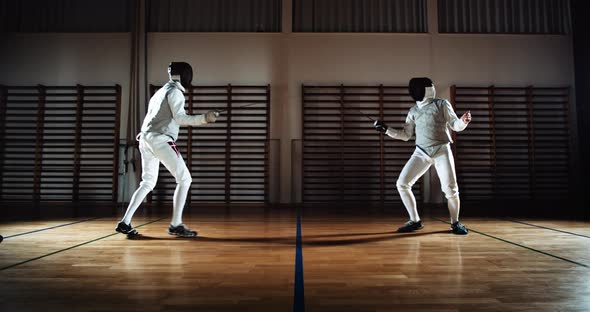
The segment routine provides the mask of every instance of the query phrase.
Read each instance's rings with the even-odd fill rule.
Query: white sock
[[[420,221],[420,218],[418,214],[416,200],[411,190],[412,189],[403,189],[397,188],[403,203],[410,217],[410,220],[416,222]]]
[[[450,198],[447,198],[448,209],[450,214],[451,223],[454,223],[458,221],[459,216],[460,204],[460,200],[458,195]]]
[[[134,193],[130,201],[129,205],[125,214],[122,220],[125,224],[130,225],[132,217],[144,199],[151,190],[150,188],[145,185],[142,184]]]
[[[190,188],[190,184],[184,184],[180,183],[182,184],[177,184],[174,194],[173,201],[173,215],[171,225],[176,227],[182,223],[182,215],[186,200],[188,192]]]

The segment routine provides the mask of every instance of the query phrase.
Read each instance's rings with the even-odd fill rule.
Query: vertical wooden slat
[[[225,155],[225,202],[230,204],[231,198],[231,178],[232,174],[231,169],[231,146],[232,126],[231,128],[232,120],[232,88],[231,84],[228,84],[226,89],[227,93],[227,103],[228,107],[227,116],[227,135]]]
[[[271,108],[271,93],[270,84],[267,84],[266,91],[266,128],[265,132],[266,137],[265,148],[265,157],[264,155],[265,162],[264,171],[265,169],[264,178],[264,186],[265,190],[264,201],[267,205],[270,203],[269,197],[270,191],[269,179],[270,173],[270,130]]]
[[[116,92],[115,115],[114,137],[113,148],[113,175],[112,179],[113,183],[112,188],[112,199],[113,203],[117,203],[118,199],[118,189],[119,155],[120,126],[121,112],[121,86],[117,84],[115,87]],[[116,205],[113,205],[113,209],[116,209]]]
[[[568,146],[567,153],[568,183],[568,192],[571,192],[571,187],[575,184],[573,184],[571,179],[573,175],[571,171],[572,169],[572,163],[570,159],[571,149],[572,144],[571,139],[572,139],[571,130],[570,102],[570,98],[571,88],[565,88],[565,100],[563,104],[563,109],[565,113],[566,119],[565,128],[566,126],[567,136],[569,139],[567,142]]]
[[[341,167],[340,168],[340,201],[344,201],[344,171],[345,167],[344,160],[344,126],[345,122],[344,117],[344,85],[341,83],[339,92],[340,94],[339,101],[340,99],[340,128],[341,126],[340,133],[340,159],[339,159]]]
[[[35,202],[39,202],[41,199],[41,183],[43,151],[44,117],[45,112],[46,94],[46,88],[42,85],[37,85],[38,95],[37,120],[35,151],[34,179],[33,192],[33,197]]]
[[[306,157],[305,158],[306,153],[306,149],[305,142],[306,144],[305,132],[306,122],[305,124],[306,104],[306,99],[305,94],[306,86],[302,83],[301,92],[302,113],[301,116],[301,157],[300,179],[301,201],[303,203],[305,203],[305,182],[304,184],[305,179]]]
[[[75,133],[74,146],[74,162],[73,183],[72,198],[74,202],[79,202],[79,193],[80,171],[81,144],[82,136],[82,123],[83,109],[84,91],[84,87],[78,84],[76,87],[77,89],[76,117]]]
[[[496,142],[496,124],[495,120],[494,99],[494,85],[491,85],[488,89],[488,106],[491,137],[490,157],[492,176],[492,195],[495,199],[495,195],[497,192],[497,178],[496,180],[497,172],[497,165]]]
[[[532,86],[527,86],[526,89],[527,116],[528,124],[528,154],[529,158],[530,190],[530,195],[533,200],[536,198],[536,182],[535,153],[535,132],[533,122],[534,124],[534,118],[532,98]]]
[[[380,133],[379,137],[380,159],[380,201],[383,206],[385,199],[385,143],[384,139],[385,135],[384,133]],[[384,103],[383,101],[384,97],[383,95],[384,91],[383,84],[379,84],[379,120],[384,121]]]
[[[5,146],[5,136],[7,104],[7,89],[5,85],[0,85],[0,172],[4,171]],[[3,187],[4,175],[0,175],[0,200],[2,200],[4,195]]]

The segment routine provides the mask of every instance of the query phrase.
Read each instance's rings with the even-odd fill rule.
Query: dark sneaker
[[[417,221],[417,222],[411,220],[407,222],[403,225],[404,226],[398,228],[397,231],[397,232],[401,233],[412,232],[423,228],[421,221]]]
[[[179,225],[175,227],[171,225],[169,225],[168,232],[168,234],[173,235],[175,235],[181,237],[193,237],[197,236],[197,232],[189,229],[182,224]]]
[[[118,223],[116,229],[115,227],[115,231],[124,234],[134,234],[138,232],[129,224],[130,225],[128,225],[122,221]]]
[[[454,234],[460,235],[464,235],[468,234],[468,230],[463,224],[458,221],[457,221],[451,224],[451,232]]]

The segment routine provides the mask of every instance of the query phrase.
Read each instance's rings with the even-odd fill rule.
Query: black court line
[[[69,223],[59,225],[40,229],[27,232],[20,233],[7,236],[4,236],[4,239],[30,234],[39,232],[53,229],[67,226],[84,222],[100,219],[100,217],[96,217],[98,218],[93,218],[81,220]]]
[[[121,234],[116,232],[111,234],[94,239],[86,242],[82,243],[66,248],[44,255],[30,259],[17,263],[4,267],[0,268],[0,271],[6,270],[14,267],[34,261],[59,253],[66,251],[85,245],[104,239],[112,236]],[[154,223],[162,220],[166,218],[161,218],[156,220],[145,223],[135,227],[136,228],[137,228],[153,223]]]
[[[299,207],[298,211],[297,222],[296,246],[295,269],[294,301],[293,308],[293,312],[301,312],[305,311],[304,296],[304,280],[303,263],[301,225],[301,210]]]
[[[585,235],[572,232],[570,232],[549,227],[543,226],[525,222],[512,219],[500,219],[512,222],[530,226],[540,228],[554,231],[563,233],[577,236],[586,238],[590,238],[590,236]]]
[[[470,228],[467,230],[477,233],[481,235],[501,241],[510,244],[523,248],[548,256],[568,262],[574,264],[587,268],[590,268],[590,265],[585,264],[572,260],[555,255],[536,249],[523,245],[510,241],[504,239],[488,234]],[[431,217],[434,219],[441,222],[448,224],[450,224],[450,223],[434,217]]]

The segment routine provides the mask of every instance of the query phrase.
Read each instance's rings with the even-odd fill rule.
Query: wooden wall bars
[[[39,86],[0,86],[0,166],[1,170],[0,197],[2,201],[31,201],[35,202],[48,201],[101,201],[118,202],[119,129],[121,98],[121,86]]]

